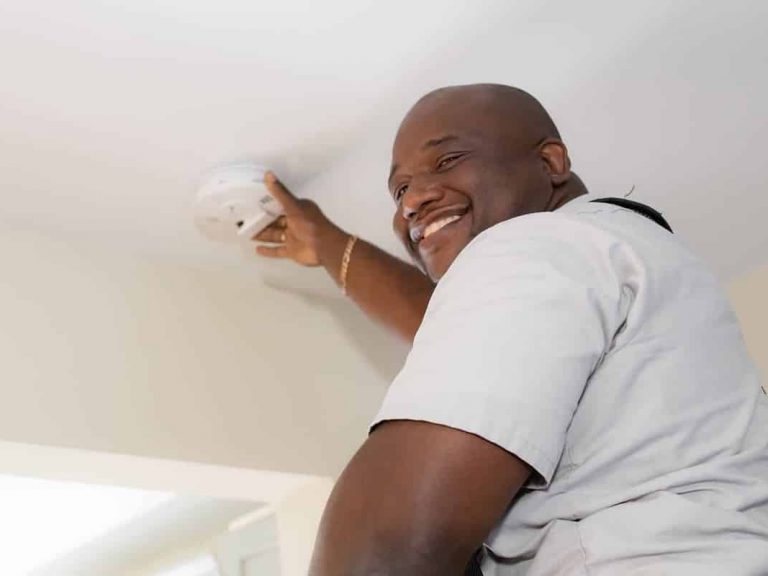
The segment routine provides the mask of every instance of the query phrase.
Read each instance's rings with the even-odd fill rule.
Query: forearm
[[[369,317],[393,330],[407,341],[411,342],[420,325],[434,288],[432,281],[415,267],[400,260],[360,238],[355,244],[347,271],[346,282],[347,294]],[[340,284],[340,271],[344,251],[350,236],[340,230],[325,242],[320,261],[334,281]]]

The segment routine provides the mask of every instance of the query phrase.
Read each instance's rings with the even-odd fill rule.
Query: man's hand
[[[253,240],[275,244],[271,246],[257,246],[257,253],[265,257],[289,259],[304,266],[325,266],[334,269],[338,267],[348,235],[328,219],[314,201],[296,198],[270,171],[265,176],[265,184],[272,195],[283,207],[285,214],[257,235]]]
[[[372,319],[392,329],[410,343],[422,319],[434,287],[430,280],[416,268],[361,239],[354,246],[346,280],[347,295]],[[322,266],[338,285],[342,260],[350,236],[328,219],[314,202],[294,197],[271,173],[266,173],[265,182],[272,195],[283,207],[285,214],[256,236],[253,240],[273,244],[257,246],[256,253],[269,258],[289,259],[303,266]]]

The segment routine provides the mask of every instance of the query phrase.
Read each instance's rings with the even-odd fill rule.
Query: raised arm
[[[408,341],[412,341],[422,319],[434,287],[431,281],[417,268],[398,259],[360,238],[354,246],[347,272],[346,283],[347,294],[371,319],[388,327]],[[257,253],[266,257],[290,259],[303,266],[322,266],[338,285],[339,283],[343,255],[351,236],[328,219],[314,202],[304,199],[297,199],[272,173],[268,173],[265,180],[269,190],[284,207],[285,215],[257,236],[256,241],[273,243],[273,246],[258,246]]]

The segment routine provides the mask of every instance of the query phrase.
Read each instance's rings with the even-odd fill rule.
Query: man
[[[389,391],[369,437],[341,475],[324,514],[311,571],[312,576],[392,575],[403,576],[459,575],[478,557],[484,575],[768,575],[768,404],[744,348],[735,318],[712,275],[665,228],[633,210],[589,201],[584,185],[571,171],[567,150],[547,112],[529,94],[506,86],[476,85],[442,89],[426,95],[406,115],[395,138],[389,188],[396,204],[394,230],[429,277],[331,225],[315,205],[292,198],[273,178],[269,184],[286,209],[286,218],[258,238],[280,244],[258,249],[262,254],[325,267],[361,307],[408,338],[416,334],[411,354]]]

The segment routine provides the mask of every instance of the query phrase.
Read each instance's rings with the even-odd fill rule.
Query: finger
[[[252,240],[264,242],[281,242],[282,235],[286,233],[285,221],[282,222],[278,221],[272,224],[251,238]]]
[[[269,258],[273,258],[277,259],[284,258],[289,258],[286,246],[276,246],[272,247],[264,246],[257,246],[256,251],[259,255]]]
[[[267,232],[259,235],[256,241],[259,242],[268,242],[274,244],[284,244],[288,239],[288,235],[285,230],[270,230]]]
[[[274,243],[285,243],[286,238],[284,230],[274,229],[276,230],[266,230],[262,232],[256,237],[253,240],[257,242]]]
[[[284,244],[287,239],[287,234],[285,229],[274,229],[270,230],[266,230],[259,234],[255,241],[259,242],[276,243]]]
[[[273,172],[269,171],[264,175],[264,181],[267,188],[272,195],[282,206],[286,214],[290,214],[296,212],[299,208],[298,200],[276,177]]]

